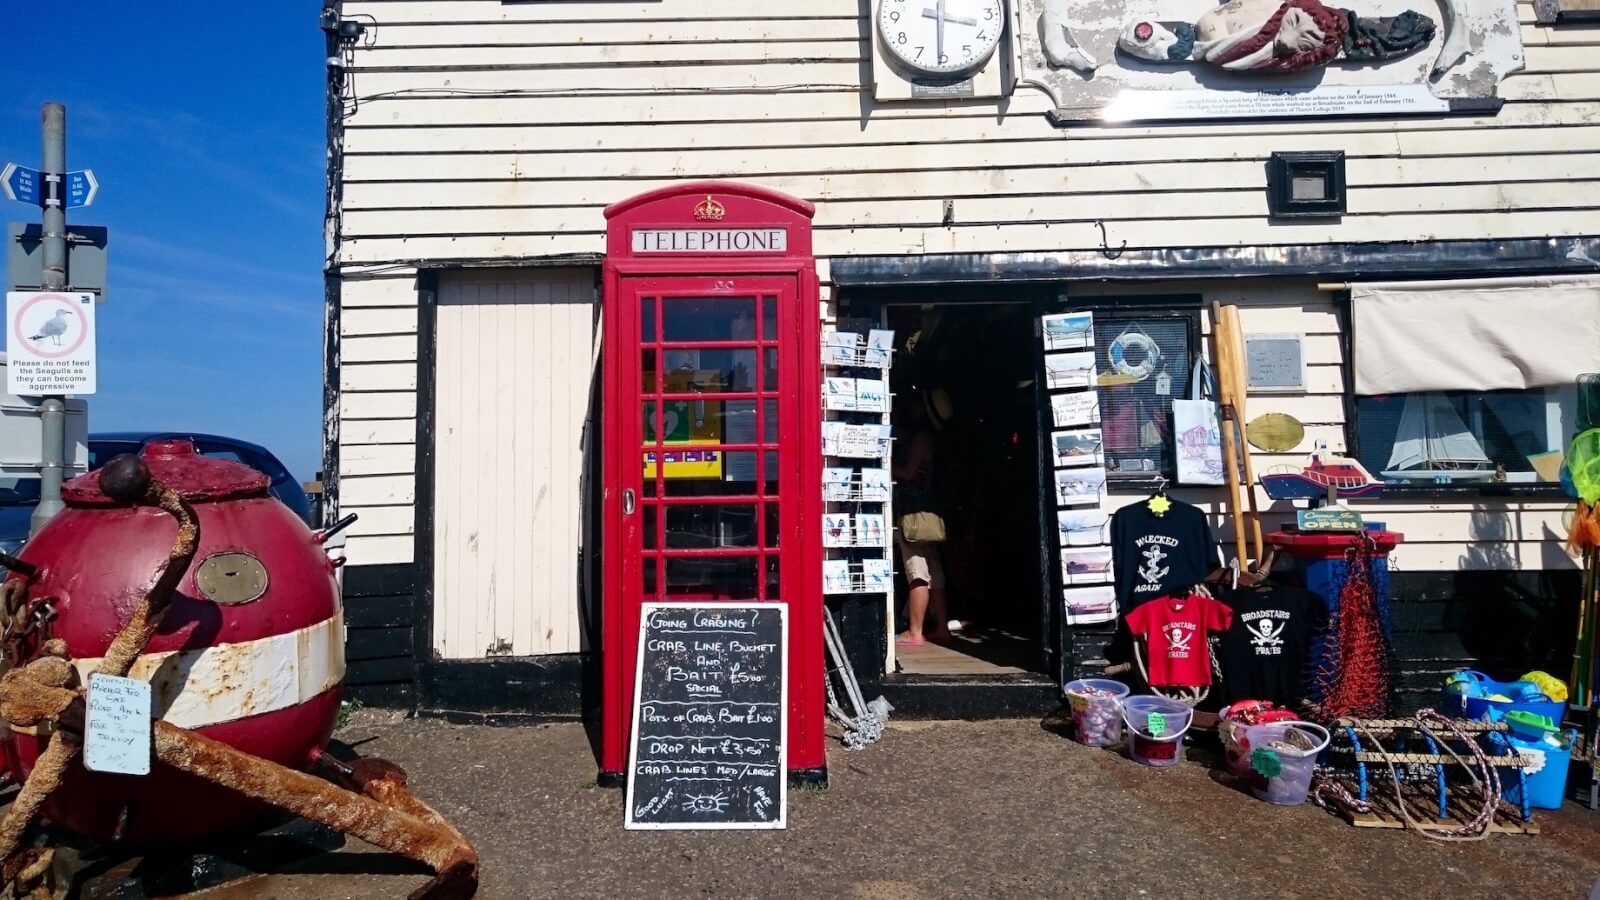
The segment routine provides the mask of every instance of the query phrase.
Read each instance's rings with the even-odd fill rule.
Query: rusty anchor
[[[476,895],[479,858],[464,836],[433,809],[409,792],[404,771],[379,759],[363,759],[347,765],[319,752],[312,761],[332,770],[340,784],[264,760],[165,721],[153,722],[153,756],[161,763],[428,866],[437,874],[410,895],[411,900],[456,900]],[[51,849],[23,847],[22,839],[48,797],[81,753],[85,718],[85,692],[67,655],[65,641],[43,640],[35,659],[0,675],[0,719],[17,728],[48,728],[48,744],[0,823],[0,880],[15,897],[50,898]],[[95,673],[125,676],[163,620],[176,588],[192,562],[199,543],[199,521],[190,505],[172,489],[153,480],[144,462],[130,455],[111,460],[99,475],[101,490],[120,502],[154,506],[175,517],[179,526],[174,544],[155,581],[109,647]],[[6,612],[15,622],[49,622],[21,599],[25,583],[34,573],[18,567],[23,579],[13,579],[0,588]],[[19,629],[8,627],[8,637],[21,637]],[[48,611],[48,597],[37,605]]]

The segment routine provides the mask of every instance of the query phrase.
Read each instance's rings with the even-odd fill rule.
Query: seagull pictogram
[[[51,339],[55,346],[61,346],[61,336],[66,333],[69,323],[66,317],[75,314],[69,310],[57,310],[52,317],[41,326],[38,334],[32,335],[29,339],[35,341],[39,341],[47,338]]]

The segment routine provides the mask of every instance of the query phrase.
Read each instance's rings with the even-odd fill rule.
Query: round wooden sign
[[[1305,436],[1305,429],[1302,423],[1290,415],[1283,413],[1266,413],[1249,422],[1246,428],[1246,439],[1251,445],[1264,452],[1281,453],[1292,451],[1301,443]]]

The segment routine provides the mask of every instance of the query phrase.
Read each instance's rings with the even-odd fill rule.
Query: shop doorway
[[[1046,672],[1047,624],[1039,511],[1037,347],[1032,304],[1024,302],[918,305],[884,304],[884,321],[896,333],[896,362],[890,378],[896,406],[892,420],[897,451],[910,444],[913,430],[926,427],[932,437],[934,460],[931,482],[947,526],[947,540],[937,548],[946,579],[947,616],[961,624],[946,636],[931,610],[925,628],[937,637],[922,645],[896,644],[897,669],[907,675],[1011,675]],[[899,559],[895,611],[897,633],[906,631],[908,590],[903,559]],[[922,407],[906,415],[906,404]]]

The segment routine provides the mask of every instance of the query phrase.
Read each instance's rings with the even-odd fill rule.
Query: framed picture
[[[1093,312],[1074,312],[1064,314],[1046,315],[1041,318],[1041,328],[1044,350],[1049,351],[1088,349],[1094,347]]]
[[[1105,584],[1112,581],[1112,552],[1110,547],[1093,547],[1091,548],[1065,550],[1061,551],[1061,561],[1063,585]]]
[[[1096,509],[1070,509],[1058,511],[1058,523],[1059,545],[1065,547],[1076,547],[1097,545],[1106,541],[1108,515]]]
[[[1097,428],[1053,432],[1051,440],[1054,456],[1054,468],[1060,468],[1104,464],[1103,444],[1101,430]]]
[[[1099,424],[1099,397],[1097,392],[1093,390],[1068,393],[1056,394],[1050,397],[1053,424],[1057,427],[1066,427]]]

